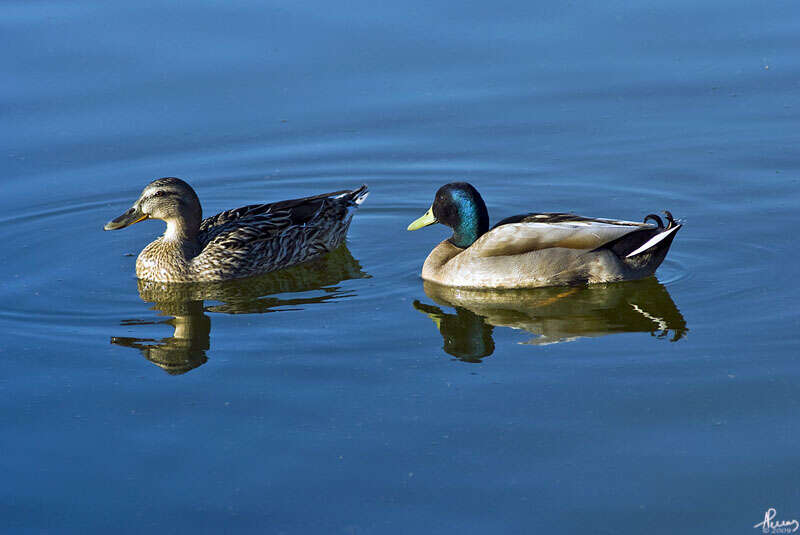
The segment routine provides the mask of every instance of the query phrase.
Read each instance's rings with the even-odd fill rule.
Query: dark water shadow
[[[683,338],[688,331],[686,322],[665,287],[652,277],[644,280],[602,285],[497,291],[455,289],[424,282],[425,293],[438,304],[455,308],[455,314],[445,313],[440,307],[415,301],[414,308],[430,317],[442,335],[446,352],[464,361],[477,362],[494,353],[493,327],[507,327],[524,330],[536,335],[524,344],[543,345],[573,341],[582,338],[603,336],[616,333],[646,332],[655,337],[675,342]]]
[[[152,309],[172,318],[161,321],[149,321],[133,319],[121,321],[122,326],[167,324],[175,328],[172,336],[160,339],[128,337],[111,337],[111,344],[138,349],[144,357],[170,374],[176,375],[185,373],[207,362],[206,352],[210,347],[211,320],[206,312],[238,314],[266,313],[291,310],[301,310],[307,307],[352,296],[352,292],[342,290],[338,285],[341,281],[370,277],[362,269],[358,261],[353,258],[345,244],[336,250],[318,259],[290,268],[256,277],[225,282],[172,284],[138,280],[138,292],[143,301],[153,303]],[[312,292],[321,292],[317,295],[285,297],[281,294]],[[205,306],[205,301],[218,302]]]

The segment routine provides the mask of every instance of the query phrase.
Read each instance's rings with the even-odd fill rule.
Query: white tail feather
[[[365,201],[369,194],[369,191],[365,191],[360,195],[353,201],[356,205],[360,205],[361,204]]]
[[[638,248],[632,252],[626,255],[626,259],[636,255],[641,253],[653,247],[665,239],[679,229],[682,225],[677,225],[674,227],[664,232],[658,234],[654,236]]]
[[[355,190],[351,191],[346,191],[332,197],[334,199],[341,199],[352,195],[360,190],[356,197],[351,200],[356,205],[362,204],[367,197],[369,193],[366,184],[364,184]]]

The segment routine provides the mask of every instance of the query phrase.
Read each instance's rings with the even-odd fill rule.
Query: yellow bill
[[[438,222],[433,213],[433,207],[430,207],[424,215],[412,222],[407,228],[407,230],[412,231]]]

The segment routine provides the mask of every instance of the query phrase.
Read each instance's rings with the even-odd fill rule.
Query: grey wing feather
[[[603,245],[642,228],[641,224],[629,222],[613,222],[586,218],[578,221],[551,223],[531,222],[509,223],[497,226],[483,236],[470,247],[480,256],[496,256],[520,254],[537,250],[560,247],[570,249],[591,250]]]
[[[515,223],[582,223],[593,222],[611,224],[624,226],[645,227],[650,227],[648,224],[628,221],[599,218],[586,217],[570,213],[527,213],[508,217],[498,222],[493,228],[496,228],[506,224]]]

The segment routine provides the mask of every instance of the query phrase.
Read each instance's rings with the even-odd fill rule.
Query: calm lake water
[[[800,3],[731,1],[622,3],[487,2],[467,5],[413,0],[386,7],[370,2],[89,2],[4,2],[2,12],[4,83],[0,86],[2,159],[0,306],[0,526],[4,533],[610,533],[754,533],[770,506],[777,510],[775,521],[800,519],[800,400],[798,251],[800,66]],[[465,179],[482,191],[493,221],[525,211],[563,211],[636,220],[666,207],[685,222],[656,278],[633,283],[521,293],[506,301],[436,292],[418,278],[425,256],[447,233],[441,225],[409,234],[405,226],[427,209],[440,184]],[[127,208],[147,182],[161,176],[181,176],[196,188],[207,216],[231,207],[369,184],[372,194],[355,217],[346,248],[310,265],[233,284],[165,291],[134,278],[135,255],[164,228],[158,221],[107,234],[101,226]]]

